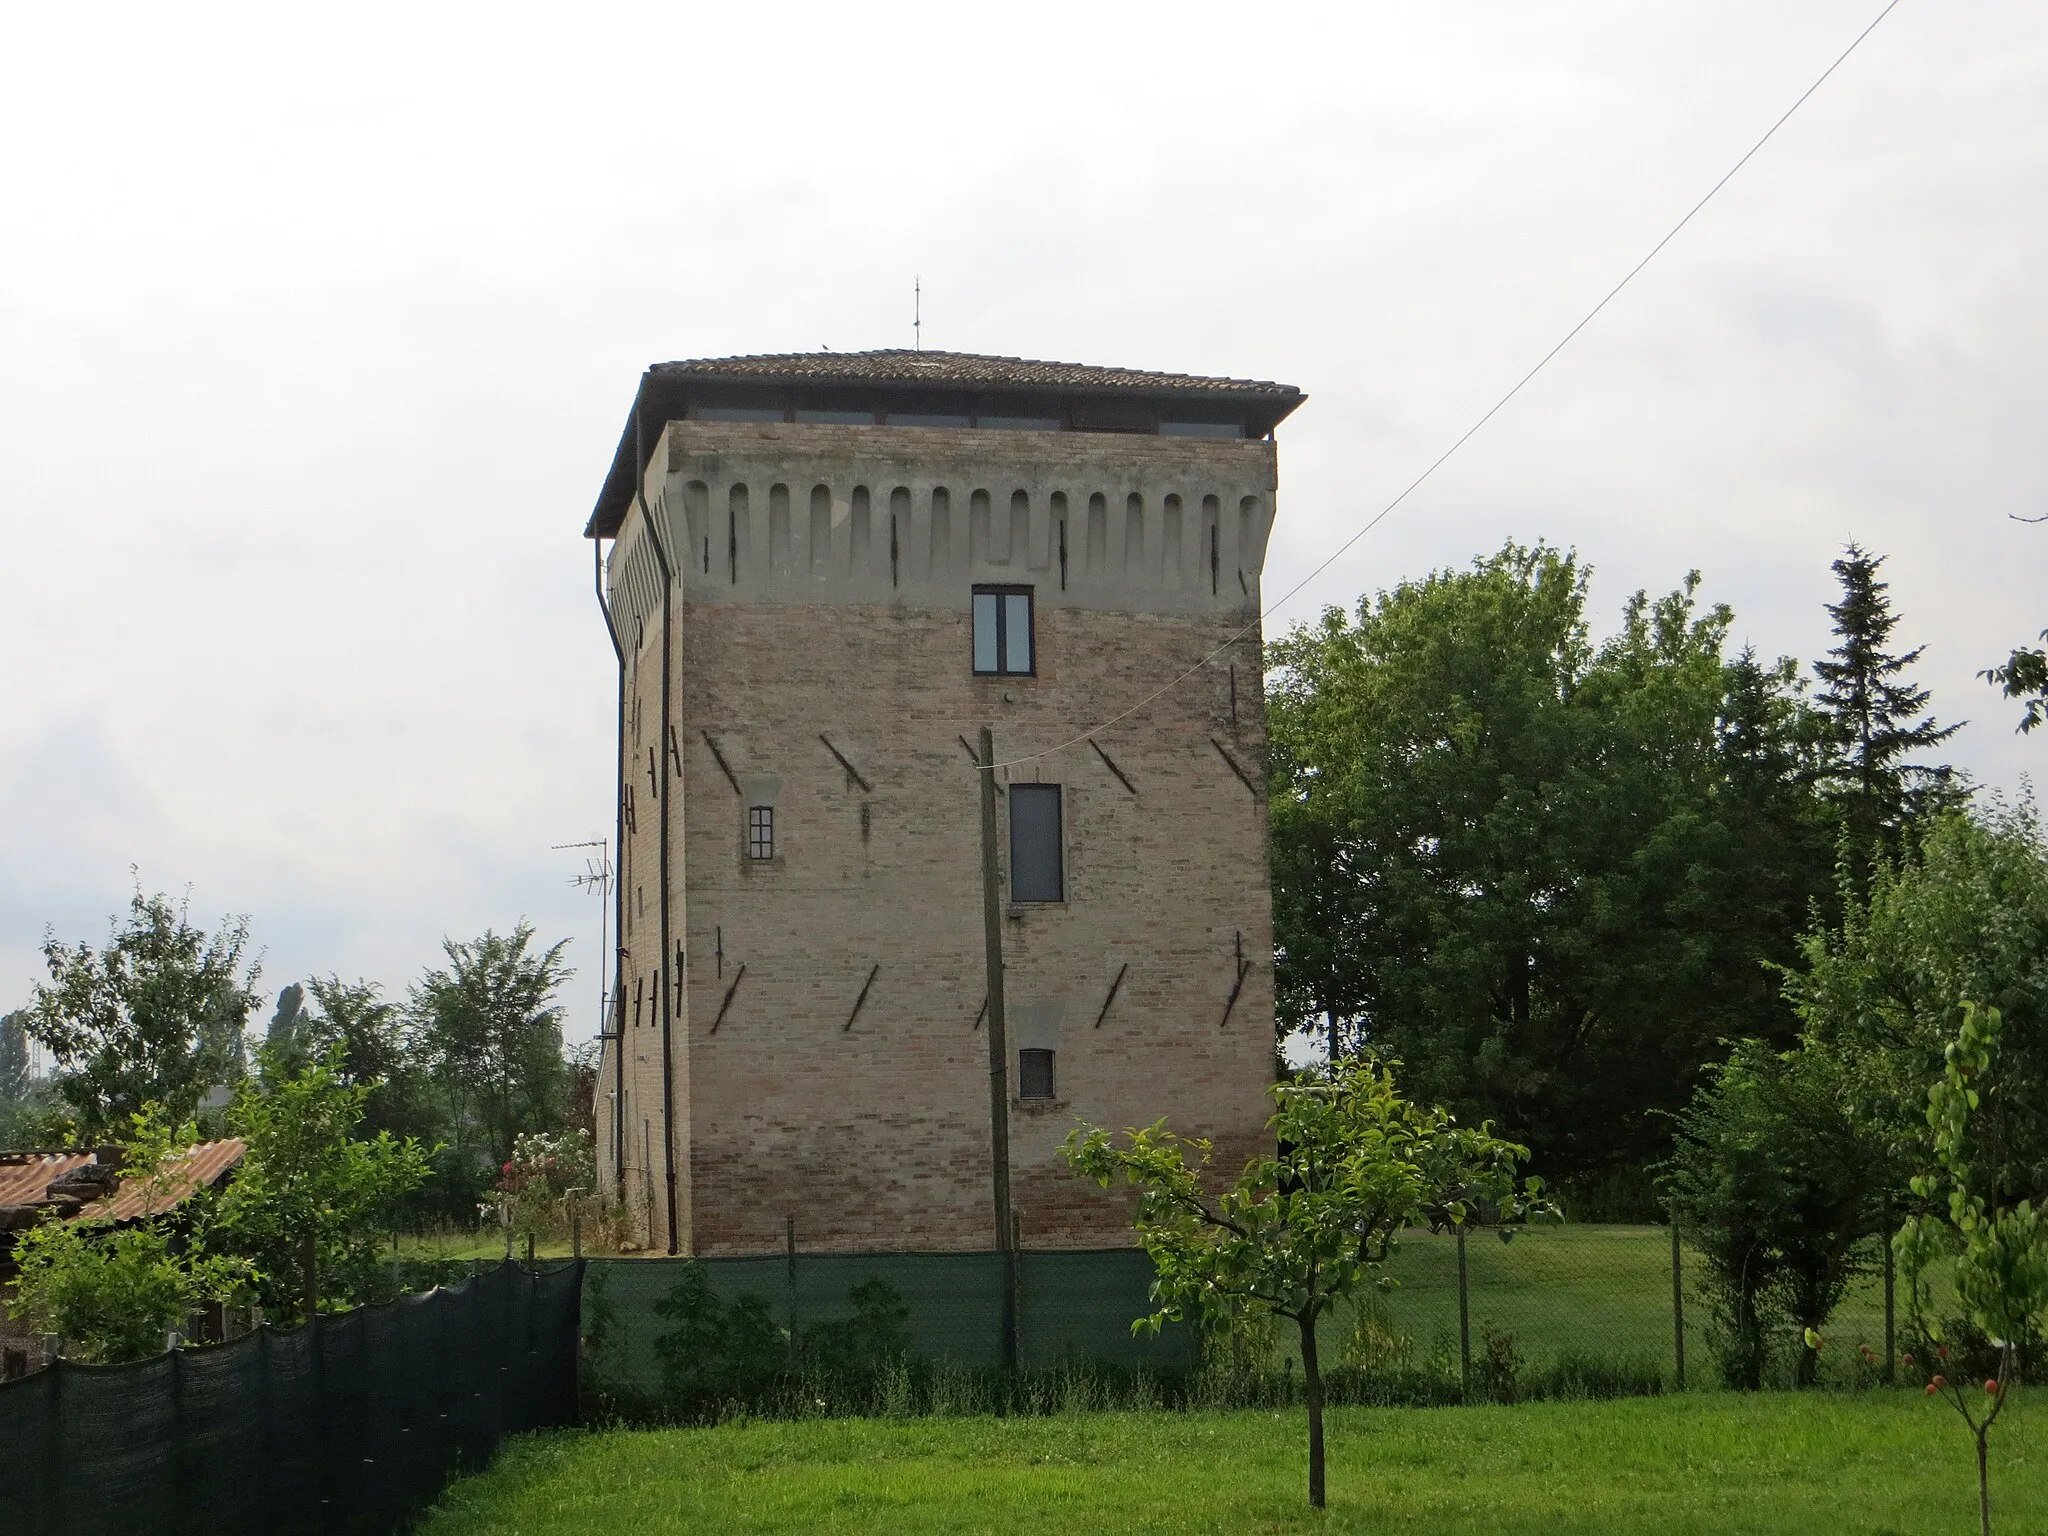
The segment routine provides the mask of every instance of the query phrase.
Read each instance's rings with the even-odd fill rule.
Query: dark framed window
[[[748,812],[748,836],[747,851],[749,859],[768,860],[775,857],[774,808],[770,806],[752,806]]]
[[[1008,793],[1010,820],[1009,896],[1012,902],[1063,902],[1062,793],[1059,784],[1011,783]]]
[[[975,587],[972,594],[973,640],[973,672],[984,675],[1031,675],[1035,672],[1033,590],[1028,587]]]
[[[1056,1098],[1055,1083],[1055,1052],[1050,1049],[1025,1048],[1019,1051],[1019,1099],[1051,1100]]]

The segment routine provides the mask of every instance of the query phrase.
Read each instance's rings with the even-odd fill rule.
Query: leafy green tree
[[[2018,1386],[2017,1353],[2019,1341],[2048,1332],[2048,1222],[2030,1200],[2006,1203],[1980,1193],[1987,1183],[1973,1166],[1977,1118],[1986,1106],[1980,1085],[1988,1081],[2003,1022],[1998,1010],[1964,1002],[1960,1028],[1944,1052],[1942,1077],[1928,1090],[1927,1107],[1936,1171],[1915,1176],[1910,1188],[1927,1207],[1909,1218],[1894,1240],[1901,1272],[1907,1283],[1909,1320],[1923,1347],[1930,1396],[1945,1395],[1969,1426],[1975,1442],[1982,1536],[1991,1532],[1988,1474],[1988,1434]],[[1932,1284],[1935,1264],[1944,1257],[1953,1257],[1952,1289],[1967,1319],[1995,1347],[1997,1366],[1978,1396],[1966,1380],[1950,1381],[1939,1367],[1949,1354]]]
[[[1999,687],[2004,697],[2022,702],[2025,707],[2017,731],[2023,734],[2030,732],[2048,719],[2048,651],[2034,648],[2015,648],[2004,663],[1978,674]],[[2048,631],[2044,631],[2040,638],[2048,642]]]
[[[1466,571],[1441,571],[1297,631],[1277,645],[1271,709],[1277,982],[1282,1026],[1324,1031],[1336,1055],[1368,1045],[1401,1056],[1416,1092],[1472,1121],[1491,1117],[1535,1149],[1538,1165],[1556,1174],[1642,1165],[1664,1148],[1668,1122],[1725,1038],[1753,1036],[1789,1044],[1795,1024],[1763,966],[1792,960],[1798,918],[1830,886],[1831,832],[1810,786],[1816,732],[1788,665],[1724,656],[1728,611],[1698,606],[1695,581],[1661,599],[1631,598],[1616,635],[1596,646],[1585,622],[1585,574],[1568,554],[1512,544]]]
[[[533,928],[523,919],[508,936],[489,931],[473,942],[443,941],[449,968],[429,970],[411,992],[416,1043],[435,1086],[450,1107],[452,1136],[445,1173],[456,1187],[479,1198],[512,1157],[517,1137],[524,1132],[558,1130],[566,1122],[568,1075],[562,1052],[561,1023],[564,1011],[553,999],[572,973],[562,961],[566,940],[538,953],[532,951]]]
[[[1747,1391],[1761,1388],[1780,1320],[1787,1345],[1804,1330],[1820,1331],[1863,1266],[1863,1241],[1877,1233],[1894,1180],[1884,1157],[1865,1140],[1846,1100],[1843,1064],[1818,1045],[1781,1053],[1753,1041],[1738,1044],[1725,1064],[1709,1068],[1691,1104],[1679,1115],[1673,1151],[1661,1174],[1682,1230],[1701,1255],[1716,1326],[1716,1352],[1726,1385]],[[1811,1385],[1817,1361],[1812,1349],[1793,1351],[1796,1384]]]
[[[1879,858],[1861,891],[1845,870],[1841,920],[1817,926],[1801,939],[1804,965],[1787,973],[1786,990],[1809,1037],[1841,1055],[1849,1074],[1845,1097],[1868,1137],[1894,1159],[1923,1167],[1932,1154],[1924,1108],[1928,1086],[1942,1077],[1956,998],[1969,997],[2000,1011],[2007,1034],[1989,1078],[1973,1085],[1985,1101],[1972,1130],[1974,1192],[1992,1203],[2048,1199],[2048,846],[2032,805],[1991,802],[1939,816],[1919,833],[1910,858]]]
[[[299,1037],[312,1057],[323,1059],[337,1052],[343,1080],[368,1087],[361,1134],[371,1136],[386,1130],[401,1138],[409,1135],[430,1142],[448,1133],[431,1099],[430,1086],[410,1034],[409,1022],[402,1005],[384,998],[378,985],[362,979],[350,984],[332,975],[307,983],[315,1006],[300,1018]]]
[[[209,1254],[174,1232],[160,1214],[166,1194],[166,1169],[174,1154],[198,1138],[196,1125],[175,1126],[153,1102],[131,1118],[121,1183],[140,1187],[146,1216],[125,1228],[101,1217],[50,1218],[20,1236],[14,1256],[19,1273],[10,1310],[35,1330],[60,1334],[71,1357],[91,1363],[114,1364],[162,1353],[168,1331],[182,1327],[190,1313],[207,1301],[231,1301],[251,1279],[249,1265],[233,1255]]]
[[[303,1259],[310,1242],[318,1268],[321,1298],[339,1303],[367,1298],[378,1240],[395,1205],[428,1175],[428,1153],[415,1139],[398,1140],[385,1131],[367,1140],[359,1134],[371,1085],[347,1079],[339,1047],[331,1047],[295,1077],[271,1068],[266,1047],[259,1053],[260,1075],[244,1081],[229,1112],[230,1129],[249,1144],[245,1159],[219,1204],[211,1241],[253,1259],[261,1301],[282,1318],[303,1314]]]
[[[1924,716],[1930,695],[1906,680],[1905,672],[1921,658],[1924,646],[1897,655],[1887,649],[1899,621],[1879,573],[1884,561],[1852,543],[1831,568],[1841,584],[1841,600],[1828,606],[1838,644],[1813,667],[1821,685],[1815,698],[1832,723],[1832,754],[1824,778],[1860,862],[1877,850],[1896,851],[1910,821],[1955,803],[1957,790],[1950,767],[1910,763],[1906,760],[1947,740],[1960,726],[1943,726]]]
[[[186,903],[136,893],[125,924],[115,927],[105,948],[66,945],[46,934],[43,950],[50,980],[37,986],[27,1027],[30,1035],[51,1052],[58,1069],[57,1089],[82,1140],[115,1139],[146,1102],[160,1102],[179,1120],[193,1115],[208,1088],[237,1079],[244,1069],[242,1034],[259,968],[245,958],[250,938],[247,918],[230,919],[211,937],[190,923]]]
[[[1211,1143],[1170,1132],[1165,1121],[1119,1134],[1082,1126],[1068,1136],[1062,1154],[1077,1172],[1105,1187],[1122,1180],[1139,1190],[1135,1227],[1158,1272],[1152,1296],[1159,1309],[1133,1326],[1157,1331],[1167,1320],[1192,1321],[1212,1331],[1234,1331],[1250,1316],[1269,1314],[1292,1321],[1299,1331],[1308,1416],[1309,1500],[1318,1509],[1325,1504],[1324,1403],[1316,1324],[1334,1305],[1368,1287],[1390,1285],[1383,1268],[1403,1228],[1427,1223],[1434,1230],[1473,1222],[1483,1207],[1505,1222],[1545,1213],[1538,1179],[1518,1184],[1516,1169],[1528,1152],[1479,1129],[1459,1128],[1446,1111],[1416,1106],[1398,1095],[1390,1066],[1370,1057],[1354,1057],[1273,1089],[1278,1110],[1268,1125],[1279,1145],[1274,1155],[1252,1160],[1224,1192],[1212,1195]]]

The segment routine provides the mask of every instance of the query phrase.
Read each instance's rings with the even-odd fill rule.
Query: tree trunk
[[[1323,1413],[1323,1394],[1317,1350],[1315,1313],[1311,1312],[1299,1319],[1309,1431],[1309,1502],[1313,1508],[1322,1509],[1325,1505],[1325,1455]]]
[[[1988,1421],[1975,1427],[1975,1433],[1980,1499],[1980,1518],[1981,1536],[1991,1536],[1992,1529],[1989,1509],[1988,1488],[1987,1443],[1989,1425]]]

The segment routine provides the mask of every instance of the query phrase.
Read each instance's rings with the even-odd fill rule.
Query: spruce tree
[[[1878,578],[1884,556],[1873,556],[1853,542],[1831,567],[1842,586],[1842,601],[1827,605],[1839,643],[1813,667],[1821,685],[1815,701],[1833,724],[1830,760],[1820,777],[1838,806],[1845,832],[1863,860],[1874,850],[1897,848],[1902,829],[1926,812],[1959,798],[1952,768],[1904,762],[1909,755],[1935,747],[1959,729],[1925,717],[1929,691],[1912,685],[1903,674],[1922,656],[1924,646],[1896,656],[1886,649],[1899,618],[1892,610],[1887,583]]]

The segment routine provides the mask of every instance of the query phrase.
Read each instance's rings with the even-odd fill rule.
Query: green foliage
[[[2004,697],[2024,702],[2024,709],[2017,731],[2024,734],[2030,732],[2048,719],[2048,652],[2038,649],[2018,648],[2012,651],[2004,664],[1983,671],[1980,676],[2000,687]],[[2048,631],[2043,631],[2041,638],[2048,642]]]
[[[376,1265],[375,1247],[395,1203],[427,1177],[427,1153],[418,1142],[381,1132],[367,1140],[358,1136],[370,1086],[346,1080],[339,1047],[331,1047],[296,1077],[274,1070],[265,1048],[259,1055],[262,1075],[244,1082],[228,1115],[233,1134],[248,1141],[248,1154],[220,1203],[215,1230],[216,1241],[254,1259],[262,1302],[283,1318],[302,1312],[301,1252],[308,1238],[315,1244],[323,1303],[362,1299]]]
[[[596,1186],[595,1158],[589,1134],[581,1128],[556,1134],[542,1132],[519,1135],[513,1156],[502,1169],[496,1192],[508,1208],[515,1234],[539,1239],[567,1230],[569,1223],[568,1204],[572,1191],[591,1192]]]
[[[561,1010],[553,998],[572,973],[561,960],[566,940],[538,953],[530,952],[534,929],[522,920],[507,937],[489,931],[473,942],[443,941],[449,968],[429,970],[411,991],[414,1045],[445,1108],[446,1149],[437,1159],[437,1177],[447,1185],[448,1198],[475,1206],[510,1159],[520,1133],[559,1130],[566,1121],[567,1070],[562,1055]]]
[[[1725,1064],[1712,1069],[1682,1115],[1664,1178],[1685,1237],[1700,1253],[1716,1325],[1715,1350],[1726,1385],[1751,1391],[1761,1387],[1773,1352],[1790,1351],[1800,1386],[1813,1382],[1815,1354],[1795,1344],[1802,1330],[1821,1330],[1864,1265],[1863,1241],[1877,1231],[1895,1181],[1882,1153],[1865,1139],[1849,1109],[1849,1092],[1840,1058],[1816,1045],[1781,1054],[1755,1041],[1738,1044]]]
[[[125,925],[115,927],[106,947],[67,946],[47,934],[42,948],[51,980],[38,984],[27,1027],[30,1035],[52,1052],[59,1070],[58,1088],[82,1140],[113,1139],[145,1103],[159,1101],[181,1119],[193,1115],[208,1087],[238,1079],[244,1070],[242,1031],[254,998],[257,965],[244,962],[250,936],[246,919],[231,919],[212,937],[190,924],[185,904],[136,893]]]
[[[1063,1143],[1062,1154],[1078,1173],[1106,1187],[1121,1181],[1137,1188],[1136,1230],[1157,1271],[1153,1294],[1159,1309],[1136,1325],[1157,1331],[1167,1320],[1195,1322],[1210,1331],[1236,1329],[1247,1313],[1268,1312],[1294,1321],[1299,1332],[1309,1415],[1311,1504],[1323,1503],[1322,1389],[1316,1323],[1333,1304],[1369,1286],[1386,1284],[1384,1265],[1404,1227],[1466,1225],[1488,1211],[1503,1222],[1550,1214],[1536,1179],[1520,1185],[1515,1170],[1528,1151],[1479,1129],[1459,1128],[1447,1111],[1415,1105],[1398,1095],[1390,1065],[1356,1056],[1273,1088],[1278,1110],[1268,1124],[1278,1143],[1275,1154],[1249,1162],[1233,1184],[1212,1196],[1209,1141],[1181,1138],[1162,1122],[1115,1136],[1099,1128],[1079,1127]]]
[[[1914,1176],[1910,1189],[1926,1206],[1907,1220],[1893,1241],[1907,1291],[1910,1326],[1921,1341],[1929,1394],[1946,1396],[1969,1426],[1976,1443],[1982,1532],[1990,1533],[1987,1454],[1988,1434],[2018,1386],[2018,1352],[2024,1340],[2040,1338],[2048,1321],[2048,1222],[2029,1199],[2008,1205],[1986,1197],[1973,1167],[1977,1122],[1986,1102],[1979,1085],[1988,1081],[2003,1024],[1999,1011],[1965,1001],[1960,1026],[1944,1053],[1942,1078],[1928,1090],[1926,1118],[1931,1129],[1936,1170]],[[1937,1367],[1948,1354],[1930,1280],[1937,1259],[1953,1255],[1953,1290],[1967,1320],[1997,1348],[1997,1373],[1977,1392],[1973,1381],[1948,1379]]]
[[[819,1401],[871,1401],[884,1376],[903,1369],[910,1352],[909,1307],[895,1288],[881,1279],[866,1280],[849,1291],[850,1316],[823,1320],[804,1329],[794,1344],[765,1299],[750,1293],[723,1302],[712,1289],[705,1266],[693,1260],[683,1262],[676,1285],[653,1308],[669,1325],[652,1345],[661,1369],[664,1416],[686,1422],[704,1422],[738,1406],[758,1412]],[[598,1319],[608,1327],[609,1313]]]
[[[205,1302],[231,1300],[247,1282],[247,1267],[232,1256],[195,1254],[180,1250],[160,1223],[144,1222],[118,1229],[98,1220],[50,1220],[22,1234],[14,1256],[20,1270],[12,1311],[37,1331],[61,1334],[70,1358],[101,1364],[122,1363],[162,1353],[167,1331],[183,1327],[187,1316]]]
[[[759,1397],[766,1385],[789,1366],[787,1335],[775,1325],[766,1303],[759,1296],[743,1296],[728,1306],[712,1291],[705,1267],[693,1260],[682,1264],[676,1285],[653,1309],[671,1325],[653,1343],[660,1365],[667,1412],[686,1423],[714,1416],[723,1404]]]
[[[1509,544],[1497,555],[1396,588],[1279,641],[1270,707],[1277,978],[1282,1026],[1327,1030],[1336,1054],[1366,1044],[1402,1058],[1413,1090],[1473,1123],[1491,1117],[1533,1147],[1546,1174],[1639,1166],[1663,1149],[1667,1123],[1725,1037],[1790,1042],[1794,1023],[1764,965],[1794,959],[1793,937],[1810,903],[1830,893],[1833,833],[1809,782],[1818,759],[1818,726],[1797,692],[1792,666],[1724,655],[1729,611],[1698,606],[1696,578],[1664,598],[1632,597],[1617,635],[1596,647],[1584,620],[1586,574],[1569,554]]]
[[[167,1331],[183,1327],[187,1316],[204,1302],[231,1300],[251,1279],[248,1263],[231,1255],[205,1254],[189,1233],[177,1234],[158,1215],[170,1200],[168,1171],[174,1155],[198,1137],[193,1124],[177,1125],[153,1102],[132,1117],[122,1165],[122,1189],[142,1196],[145,1219],[121,1228],[102,1218],[48,1219],[20,1236],[14,1255],[19,1274],[11,1311],[36,1331],[60,1334],[70,1358],[104,1364],[137,1360],[162,1352]]]
[[[1922,832],[1912,859],[1879,859],[1860,895],[1845,878],[1840,926],[1818,927],[1802,940],[1805,970],[1788,975],[1786,987],[1809,1036],[1843,1057],[1849,1073],[1851,1109],[1893,1159],[1924,1166],[1934,1156],[1924,1109],[1928,1085],[1942,1076],[1958,996],[1998,1010],[2007,1025],[2006,1038],[1987,1079],[1974,1085],[1984,1101],[1972,1132],[1974,1192],[1995,1203],[2048,1198],[2048,846],[2031,805],[2009,808],[1994,802],[1934,819]]]
[[[1815,699],[1829,721],[1831,753],[1822,780],[1837,805],[1857,863],[1880,851],[1896,851],[1912,821],[1956,803],[1959,795],[1949,767],[1910,764],[1905,759],[1949,739],[1958,728],[1922,718],[1930,695],[1905,680],[1904,672],[1921,658],[1924,647],[1895,655],[1886,649],[1898,621],[1878,573],[1885,560],[1853,544],[1831,566],[1842,587],[1841,602],[1828,605],[1838,643],[1813,669],[1821,684]]]
[[[308,982],[314,1006],[300,1021],[296,1038],[309,1059],[337,1052],[344,1081],[367,1086],[361,1135],[388,1131],[396,1137],[414,1136],[430,1144],[446,1136],[444,1117],[438,1110],[403,1007],[382,997],[379,985],[362,979],[349,984],[333,975]]]

